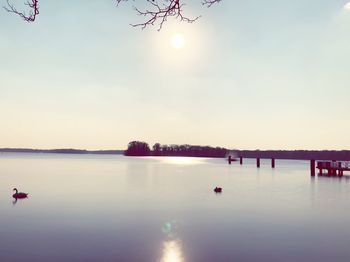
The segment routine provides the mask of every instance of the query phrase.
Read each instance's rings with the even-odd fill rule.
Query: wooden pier
[[[346,171],[350,171],[350,162],[346,161],[337,161],[334,160],[330,161],[317,161],[317,163],[316,167],[319,171],[318,175],[319,174],[321,176],[325,175],[330,176],[337,176],[342,177],[345,170]],[[311,172],[312,174],[312,169]]]
[[[311,159],[310,162],[310,172],[311,176],[315,176],[316,174],[316,169],[318,169],[319,170],[318,175],[323,176],[323,175],[330,176],[337,176],[342,177],[344,173],[344,171],[350,171],[350,161],[322,160],[318,161]],[[228,156],[228,163],[230,164],[235,161],[237,161],[237,159],[232,157],[233,156]],[[260,162],[261,158],[260,157],[256,157],[256,167],[260,169]],[[275,168],[275,158],[271,158],[271,168]],[[243,157],[239,155],[239,159],[240,165],[243,165]]]
[[[237,160],[230,155],[229,154],[227,161],[228,159],[228,163],[231,164],[232,162],[237,161]],[[275,168],[275,158],[271,158],[271,168]],[[257,168],[260,168],[260,159],[262,158],[256,158],[256,164]],[[241,155],[239,158],[240,165],[243,165],[243,158]]]

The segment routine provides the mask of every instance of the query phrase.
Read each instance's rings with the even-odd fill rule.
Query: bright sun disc
[[[349,10],[350,10],[350,2],[348,2],[344,7],[344,9]]]
[[[185,43],[185,40],[182,34],[176,34],[172,36],[170,42],[173,48],[174,47],[176,49],[180,49],[184,47]]]

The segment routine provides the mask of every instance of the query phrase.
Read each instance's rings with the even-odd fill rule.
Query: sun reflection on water
[[[204,158],[186,157],[167,157],[163,158],[165,163],[171,164],[182,165],[195,165],[200,164],[204,162]]]
[[[165,241],[163,244],[163,250],[162,257],[160,261],[161,262],[184,262],[183,253],[182,255],[181,245],[179,241],[175,240],[171,240],[169,241]]]

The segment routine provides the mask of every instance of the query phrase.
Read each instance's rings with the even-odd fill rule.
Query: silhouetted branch
[[[29,0],[24,4],[27,5],[30,9],[28,16],[23,10],[23,12],[19,12],[15,7],[14,5],[10,3],[10,0],[7,0],[7,7],[3,7],[6,11],[14,13],[18,15],[26,21],[28,22],[32,22],[35,21],[36,17],[39,13],[39,11],[38,0],[33,0],[29,1]]]
[[[206,7],[211,7],[213,4],[218,3],[222,0],[203,0],[202,3],[202,4],[208,6]]]
[[[158,32],[162,27],[169,17],[173,17],[185,22],[191,23],[197,20],[200,16],[193,18],[189,18],[183,15],[183,6],[185,5],[182,0],[162,0],[158,1],[154,0],[144,0],[150,4],[150,8],[143,11],[136,7],[134,7],[138,15],[146,17],[146,21],[141,23],[131,24],[134,27],[140,27],[143,29],[150,25],[154,25],[156,22],[159,25]],[[222,0],[203,0],[202,4],[209,7],[216,3],[220,2]],[[118,4],[123,1],[129,1],[127,0],[117,0]]]
[[[146,17],[144,18],[147,20],[141,23],[131,24],[134,27],[140,27],[143,29],[150,25],[158,24],[158,32],[169,17],[173,17],[182,21],[186,22],[191,23],[197,20],[200,16],[193,18],[189,18],[183,15],[184,0],[142,0],[150,5],[149,9],[141,10],[137,7],[133,6],[138,15]],[[7,6],[4,6],[4,9],[9,12],[14,13],[18,15],[26,21],[31,22],[35,21],[36,17],[39,13],[38,0],[28,0],[25,4],[31,9],[27,15],[24,11],[22,12],[18,11],[14,5],[10,2],[11,0],[7,0]],[[209,7],[216,3],[218,3],[222,0],[202,0],[202,5]],[[122,1],[126,2],[129,0],[115,0],[118,6]]]
[[[197,20],[199,17],[194,18],[192,19],[184,16],[182,12],[182,8],[185,4],[180,4],[180,0],[169,0],[167,4],[163,3],[164,4],[159,4],[152,0],[146,0],[151,6],[153,10],[148,10],[142,11],[136,7],[133,7],[139,15],[146,17],[146,21],[142,23],[132,24],[133,27],[141,26],[143,30],[147,25],[154,25],[155,22],[159,22],[159,26],[158,31],[162,29],[163,23],[167,21],[168,17],[174,17],[186,22],[191,23]]]

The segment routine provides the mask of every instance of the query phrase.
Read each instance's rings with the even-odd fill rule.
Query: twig
[[[29,0],[24,4],[28,6],[29,6],[30,10],[28,15],[23,11],[24,12],[19,12],[15,7],[14,5],[10,3],[10,0],[7,0],[7,7],[5,6],[3,7],[6,11],[17,14],[18,15],[23,19],[28,22],[34,22],[36,18],[36,17],[39,13],[39,11],[38,0],[33,0],[29,1]]]

